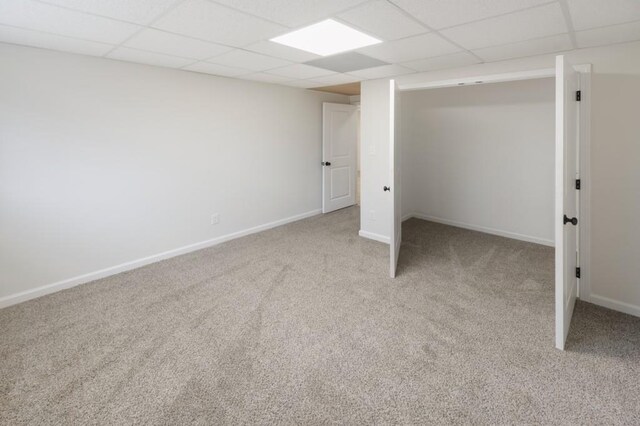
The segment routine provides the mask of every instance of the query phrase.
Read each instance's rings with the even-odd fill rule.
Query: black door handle
[[[566,216],[566,214],[565,213],[563,220],[563,224],[571,223],[574,226],[578,224],[578,220],[576,217],[570,218]]]
[[[389,191],[390,193],[391,189],[391,188],[387,186],[384,186],[383,189],[383,191]]]
[[[329,166],[332,164],[329,162],[322,162],[322,165],[325,166]]]

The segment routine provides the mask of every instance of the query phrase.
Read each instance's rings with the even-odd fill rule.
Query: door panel
[[[350,167],[332,167],[330,170],[332,183],[331,188],[331,200],[339,199],[350,195]]]
[[[356,200],[356,182],[357,106],[343,104],[323,103],[323,213],[354,205]]]
[[[578,201],[578,192],[575,187],[575,181],[578,177],[578,103],[576,99],[576,93],[579,89],[579,75],[563,56],[556,56],[556,169],[555,250],[556,348],[563,350],[568,332],[578,291],[578,280],[576,276],[576,271],[578,256],[578,231],[579,221],[577,205]],[[565,220],[565,216],[569,219],[574,218],[578,221],[575,225]]]
[[[401,141],[400,134],[400,92],[397,88],[395,81],[391,79],[390,84],[390,143],[390,180],[391,194],[390,201],[392,204],[392,217],[390,245],[390,275],[393,279],[396,275],[401,243],[401,222],[402,218],[401,203],[401,158],[400,145]]]

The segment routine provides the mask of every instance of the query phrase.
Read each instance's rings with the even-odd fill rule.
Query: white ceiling
[[[0,0],[0,41],[205,73],[307,88],[392,76],[629,41],[640,40],[640,0],[246,0]],[[358,52],[390,63],[382,66],[345,73],[339,73],[303,64],[319,56],[273,43],[268,39],[330,17],[345,23],[383,40],[382,44],[361,48]]]

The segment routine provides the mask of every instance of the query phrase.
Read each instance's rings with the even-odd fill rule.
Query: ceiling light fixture
[[[271,41],[319,55],[326,56],[375,44],[381,43],[381,40],[377,39],[336,21],[331,19],[323,21],[286,34],[271,39]]]

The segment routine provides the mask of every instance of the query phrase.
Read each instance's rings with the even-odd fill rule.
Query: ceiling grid
[[[635,0],[303,0],[111,0],[3,0],[0,4],[0,42],[11,43],[224,76],[306,88],[344,84],[365,80],[564,51],[581,48],[640,40],[640,2]],[[381,40],[380,44],[349,51],[350,55],[321,56],[273,43],[270,39],[327,19],[332,19]],[[353,69],[355,63],[369,64],[367,68]],[[324,63],[332,65],[327,69],[322,67]]]

